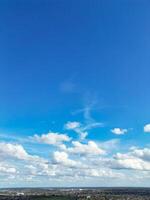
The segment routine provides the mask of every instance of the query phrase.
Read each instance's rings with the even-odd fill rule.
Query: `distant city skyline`
[[[0,187],[96,187],[135,186],[148,187],[150,176],[150,103],[150,54],[150,1],[122,0],[100,0],[78,1],[46,0],[30,1],[8,0],[0,2],[0,84]]]

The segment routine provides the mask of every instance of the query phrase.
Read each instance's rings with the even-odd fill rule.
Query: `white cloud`
[[[80,140],[84,140],[88,134],[89,133],[85,130],[88,130],[84,127],[83,126],[80,122],[73,121],[75,122],[68,122],[65,124],[65,128],[68,130],[72,130],[79,134]]]
[[[42,143],[52,145],[59,145],[63,142],[68,142],[72,139],[70,137],[65,134],[62,134],[50,132],[47,134],[42,134],[41,136],[37,135],[34,135],[33,139],[34,139],[39,142]]]
[[[144,126],[144,132],[150,133],[150,124],[148,124]]]
[[[73,130],[80,127],[82,125],[80,123],[75,121],[73,122],[69,122],[71,121],[67,122],[65,125],[65,128],[68,130]]]
[[[128,130],[127,129],[115,128],[110,130],[112,131],[111,132],[117,135],[122,135],[128,132]]]
[[[113,161],[112,161],[111,165],[112,163],[113,168],[118,169],[127,169],[142,170],[150,170],[150,164],[148,163],[146,163],[139,159],[132,157],[128,157],[130,158],[124,158]]]
[[[17,144],[6,143],[2,142],[1,144],[0,142],[0,156],[3,157],[1,156],[6,157],[11,157],[23,160],[25,160],[29,158],[29,156],[25,150],[21,145]]]
[[[68,158],[68,154],[65,152],[61,152],[58,151],[54,152],[53,158],[56,163],[61,164],[63,165],[72,167],[77,165],[76,161],[72,160]]]
[[[141,158],[141,159],[146,161],[150,161],[150,149],[148,148],[141,149],[137,148],[133,148],[132,151],[132,155],[137,156],[135,157]]]
[[[13,174],[17,173],[17,171],[15,167],[9,165],[4,163],[0,163],[0,174]]]
[[[88,133],[87,131],[93,128],[95,128],[103,125],[102,124],[102,123],[95,122],[91,122],[86,124],[81,124],[81,123],[76,121],[72,122],[71,123],[70,121],[65,124],[65,129],[70,130],[72,130],[79,134],[80,138],[80,140],[83,140],[87,137]]]
[[[103,149],[99,148],[97,144],[93,141],[88,141],[88,143],[86,144],[81,143],[78,141],[73,141],[72,143],[73,147],[68,148],[67,151],[71,153],[77,154],[92,155],[101,155],[105,154],[105,151]]]
[[[107,181],[115,178],[121,180],[122,178],[127,181],[126,177],[130,178],[129,174],[133,174],[133,178],[134,176],[137,181],[136,177],[139,173],[150,172],[150,148],[141,148],[133,147],[127,150],[127,146],[121,149],[120,140],[116,139],[103,142],[99,141],[83,140],[85,141],[72,141],[68,135],[64,134],[49,132],[51,133],[39,135],[35,135],[31,138],[41,143],[55,145],[50,147],[47,145],[33,145],[33,140],[30,144],[29,148],[33,148],[33,152],[35,150],[41,154],[38,155],[43,155],[43,157],[29,153],[21,144],[17,144],[4,142],[0,142],[0,176],[9,179],[13,179],[21,181],[33,182],[37,183],[38,182],[43,183],[43,181],[47,182],[49,179],[52,183],[55,178],[59,181],[66,180],[70,180],[75,183],[77,180],[83,179],[84,181],[88,179],[93,181],[95,184],[95,180],[100,181],[105,179]],[[84,133],[92,127],[97,126],[90,124],[84,125],[79,122],[73,121],[75,122],[68,122],[65,127],[68,130],[72,130],[77,132],[81,137],[81,133]],[[126,129],[114,128],[115,134],[125,134],[128,130]],[[126,152],[122,154],[121,150],[126,150]],[[47,158],[48,154],[52,157]],[[35,146],[38,149],[34,149]],[[47,159],[43,158],[46,157]]]
[[[0,158],[9,159],[9,158],[21,160],[35,162],[46,162],[46,160],[36,155],[31,155],[27,153],[25,149],[24,149],[22,145],[18,144],[14,144],[1,142],[0,145]]]
[[[84,176],[87,177],[85,176],[89,177],[87,176],[92,177],[97,177],[101,178],[99,177],[105,178],[103,177],[115,178],[119,178],[123,177],[123,174],[118,172],[115,172],[108,168],[103,169],[105,168],[96,169],[92,168],[94,169],[85,169],[83,173]]]
[[[123,153],[117,153],[113,158],[113,159],[108,160],[108,166],[110,163],[110,167],[117,169],[127,169],[142,170],[146,170],[150,171],[150,149],[144,149],[132,148],[130,152],[122,154]]]
[[[81,123],[77,121],[70,122],[72,121],[70,121],[65,124],[65,128],[68,130],[72,130],[78,134],[79,134],[80,140],[84,140],[88,135],[89,134],[88,131],[94,128],[98,127],[102,127],[103,125],[104,124],[96,121],[95,120],[91,115],[91,111],[95,103],[95,101],[91,101],[93,102],[89,102],[88,105],[85,106],[85,108],[77,110],[72,113],[73,114],[83,113],[84,118],[84,122],[82,123]]]

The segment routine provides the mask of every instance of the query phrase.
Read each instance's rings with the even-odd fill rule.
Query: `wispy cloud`
[[[75,122],[77,121],[71,122],[70,121],[66,123],[64,127],[65,127],[66,130],[72,130],[77,133],[79,134],[80,140],[84,140],[88,135],[88,130],[98,127],[102,126],[102,124],[97,122],[95,122],[87,124],[82,124],[79,122]]]
[[[91,115],[92,110],[94,105],[94,101],[93,103],[86,105],[84,108],[76,110],[77,111],[72,112],[73,115],[77,115],[78,114],[83,113],[83,120],[84,122],[83,123],[76,121],[72,121],[74,122],[69,121],[65,124],[65,128],[69,130],[73,130],[80,135],[80,138],[81,140],[86,138],[88,135],[88,130],[90,130],[94,128],[101,127],[102,127],[105,125],[101,122],[99,122],[94,119]]]
[[[72,93],[76,91],[76,85],[74,81],[71,79],[67,79],[69,80],[66,80],[60,84],[60,91],[64,93]]]

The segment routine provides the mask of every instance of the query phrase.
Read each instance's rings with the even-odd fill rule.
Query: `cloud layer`
[[[128,182],[132,185],[132,180],[141,181],[145,184],[148,176],[150,177],[150,147],[141,148],[137,146],[127,146],[122,149],[121,140],[119,139],[114,139],[102,141],[95,141],[87,138],[81,139],[82,133],[89,133],[89,130],[100,125],[92,123],[84,125],[76,121],[72,122],[68,122],[64,125],[66,133],[50,132],[39,135],[36,134],[27,138],[26,139],[24,145],[20,143],[20,140],[13,142],[4,141],[5,137],[0,143],[0,177],[3,181],[3,185],[9,181],[15,184],[25,184],[30,185],[36,184],[41,186],[42,183],[47,181],[48,185],[46,186],[52,186],[54,182],[56,185],[63,184],[65,187],[68,184],[74,185],[79,181],[86,187],[89,182],[93,184],[100,183],[100,185],[105,182],[107,183],[118,184],[113,180],[121,181],[125,187]],[[110,131],[117,135],[122,135],[128,132],[128,129],[115,128]],[[80,135],[79,141],[69,136],[71,130]],[[149,127],[147,124],[144,128],[145,133],[149,131]],[[64,180],[68,179],[66,185]],[[36,154],[36,148],[38,149]],[[30,146],[33,148],[28,148]]]

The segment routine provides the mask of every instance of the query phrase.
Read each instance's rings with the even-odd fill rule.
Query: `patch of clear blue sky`
[[[95,109],[92,114],[96,119],[104,122],[106,126],[98,130],[94,130],[94,135],[88,135],[93,139],[99,139],[103,140],[114,137],[109,130],[113,127],[117,127],[134,128],[124,139],[137,140],[144,144],[148,140],[149,136],[143,133],[143,125],[150,122],[149,116],[150,110],[150,95],[149,91],[150,81],[150,28],[149,24],[150,20],[150,1],[146,0],[93,0],[84,0],[80,1],[64,0],[40,0],[36,1],[30,0],[12,0],[2,0],[0,3],[0,114],[0,122],[2,131],[17,132],[23,135],[30,134],[36,132],[40,133],[49,130],[61,130],[65,122],[69,120],[83,120],[81,115],[71,115],[72,111],[82,108],[86,103],[86,96],[91,99],[96,93],[97,99],[97,107],[101,107],[101,109]],[[68,91],[61,91],[61,85],[68,81],[75,86]]]

